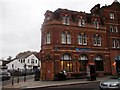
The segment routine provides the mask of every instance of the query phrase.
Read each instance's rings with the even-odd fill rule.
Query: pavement
[[[79,84],[90,83],[94,82],[93,83],[102,81],[103,80],[110,78],[112,76],[106,76],[102,77],[97,77],[96,80],[92,81],[88,81],[87,79],[70,79],[62,81],[45,81],[39,80],[41,81],[35,81],[32,79],[26,80],[26,82],[23,81],[18,83],[14,83],[14,85],[10,84],[8,85],[2,86],[2,90],[26,90],[38,88],[50,87],[64,85],[72,85]]]

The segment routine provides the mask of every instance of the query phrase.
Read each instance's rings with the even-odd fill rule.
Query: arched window
[[[68,32],[62,32],[61,37],[62,42],[61,40],[62,44],[71,44],[71,34]]]
[[[93,23],[94,23],[94,27],[97,29],[99,29],[99,22],[96,18]]]
[[[87,45],[87,35],[85,34],[79,34],[78,37],[78,44],[83,45]]]
[[[88,59],[86,55],[85,54],[81,54],[83,55],[80,55],[79,59],[80,67],[80,71],[86,71],[86,67],[88,62]]]
[[[101,46],[101,36],[97,34],[94,34],[94,46]]]
[[[61,58],[61,70],[65,70],[69,72],[73,71],[73,68],[71,56],[68,54],[63,54]]]
[[[98,55],[94,58],[96,69],[96,71],[103,71],[104,70],[103,65],[103,60],[100,55]]]
[[[68,15],[64,15],[66,16],[63,16],[63,24],[68,25],[69,25],[69,19]]]
[[[79,17],[78,24],[80,27],[85,27],[85,19],[81,17],[80,19]]]
[[[50,44],[50,40],[51,38],[50,33],[49,31],[46,35],[46,44]]]

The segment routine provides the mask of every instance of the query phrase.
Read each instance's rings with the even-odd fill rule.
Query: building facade
[[[55,75],[56,74],[63,70],[66,70],[68,74],[67,77],[72,77],[72,74],[83,73],[87,71],[86,69],[88,65],[95,65],[95,70],[98,76],[102,76],[105,74],[111,74],[115,75],[116,73],[116,60],[119,61],[120,49],[120,4],[119,2],[115,0],[111,5],[107,6],[100,7],[100,4],[95,5],[91,10],[91,13],[88,13],[75,11],[64,9],[57,9],[57,10],[53,12],[48,10],[45,14],[45,18],[41,29],[42,38],[41,39],[41,49],[40,53],[41,63],[41,79],[46,80],[53,80]]]

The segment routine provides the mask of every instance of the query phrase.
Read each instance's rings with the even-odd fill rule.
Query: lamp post
[[[14,64],[12,64],[12,85],[14,85],[14,79],[13,75],[14,71]]]
[[[18,70],[18,74],[17,83],[19,83],[19,67]]]
[[[26,82],[26,65],[25,63],[24,68],[25,72],[24,73],[24,82]]]

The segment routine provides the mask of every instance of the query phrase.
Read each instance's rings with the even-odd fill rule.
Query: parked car
[[[11,74],[10,73],[6,71],[2,71],[0,75],[0,80],[4,81],[5,80],[9,80],[11,78]]]
[[[55,80],[66,80],[67,72],[64,70],[62,71],[55,75],[54,81]]]
[[[111,90],[115,89],[120,90],[120,77],[116,76],[117,77],[111,77],[111,78],[100,82],[100,89],[102,90],[106,89],[104,90],[109,89],[113,89]]]

